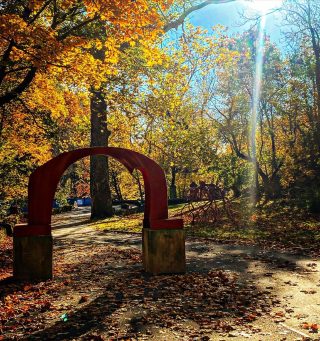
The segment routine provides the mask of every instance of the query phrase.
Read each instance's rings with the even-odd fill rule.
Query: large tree
[[[290,143],[288,150],[292,163],[287,171],[291,180],[292,185],[302,188],[309,188],[311,183],[315,183],[319,184],[320,180],[320,61],[320,5],[319,1],[313,0],[285,0],[282,9],[284,25],[283,29],[287,44],[289,72],[288,73],[289,79],[286,93],[283,97],[283,118],[288,122],[288,126],[284,131]],[[313,193],[317,191],[313,187],[308,193]]]
[[[2,122],[12,111],[12,106],[16,106],[17,100],[27,107],[25,101],[29,101],[27,97],[29,87],[37,83],[36,92],[40,93],[48,91],[55,93],[63,87],[71,89],[76,93],[83,92],[91,92],[92,137],[91,145],[107,146],[107,138],[105,92],[106,78],[117,73],[116,66],[121,49],[140,39],[146,41],[152,41],[159,35],[160,21],[157,8],[166,9],[166,2],[141,0],[137,1],[122,1],[120,7],[118,1],[92,1],[88,0],[80,1],[76,0],[62,1],[53,0],[41,1],[18,1],[12,0],[0,4],[0,55],[0,102]],[[98,181],[93,181],[92,192],[94,198],[93,217],[101,217],[112,213],[106,165],[99,167],[103,162],[95,162],[99,157],[93,158],[92,175]],[[57,83],[51,88],[50,78],[54,79]],[[29,106],[33,107],[31,100]]]
[[[108,158],[101,156],[91,157],[91,194],[93,202],[92,211],[92,218],[99,218],[113,215],[112,208],[112,201],[110,188]],[[96,146],[104,142],[103,146],[108,146],[108,139],[111,132],[106,125],[108,115],[110,109],[105,98],[108,87],[110,87],[110,78],[108,81],[101,86],[99,90],[92,92],[91,107],[91,146]],[[220,4],[235,1],[233,0],[213,0],[209,1],[173,1],[171,6],[166,7],[157,5],[157,14],[161,17],[162,27],[162,33],[165,33],[174,28],[178,28],[191,13],[212,4]],[[121,44],[120,51],[124,53],[131,48],[131,44]],[[112,83],[118,82],[118,78],[113,78],[111,81]],[[136,40],[134,44],[139,44],[143,41]],[[149,54],[149,57],[154,58],[153,54]],[[146,46],[144,41],[144,47]],[[102,57],[100,55],[98,59]],[[114,83],[111,86],[114,87]]]
[[[75,91],[87,89],[91,94],[91,103],[92,131],[91,145],[108,145],[108,132],[106,116],[109,108],[105,97],[108,87],[108,76],[116,74],[119,55],[132,45],[143,41],[146,46],[161,34],[179,26],[189,14],[208,5],[234,1],[233,0],[191,1],[122,1],[120,7],[118,1],[109,1],[73,0],[65,1],[53,0],[23,1],[10,0],[0,4],[0,55],[0,105],[3,115],[9,115],[12,103],[20,100],[37,78],[42,79],[39,85],[47,83],[46,76],[55,78],[60,84],[68,86]],[[104,158],[97,162],[98,157],[93,159],[92,166],[93,181],[92,192],[94,199],[93,217],[102,217],[111,214],[111,200],[108,185],[108,168]]]

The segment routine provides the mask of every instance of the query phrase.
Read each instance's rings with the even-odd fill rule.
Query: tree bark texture
[[[98,155],[90,157],[90,190],[92,202],[91,219],[100,219],[112,216],[113,214],[111,192],[109,182],[109,171],[108,160],[107,156]],[[108,146],[108,138],[110,134],[107,128],[107,106],[102,91],[96,90],[92,90],[91,104],[91,147],[95,147],[99,146],[106,147]]]
[[[177,171],[175,166],[172,166],[171,169],[171,176],[170,193],[170,199],[175,199],[177,198],[176,181],[176,175]]]

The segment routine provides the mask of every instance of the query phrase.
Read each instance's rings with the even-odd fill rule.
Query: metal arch
[[[143,227],[154,229],[178,229],[183,228],[183,219],[168,219],[167,188],[164,172],[160,166],[153,160],[141,154],[134,151],[122,148],[108,147],[93,147],[91,148],[85,148],[63,153],[37,168],[31,175],[29,180],[28,195],[28,224],[18,225],[14,228],[14,235],[19,236],[42,235],[51,235],[51,224],[52,202],[59,181],[64,172],[71,164],[84,157],[95,155],[104,155],[113,157],[120,162],[131,172],[137,168],[143,175],[145,190],[145,207]]]

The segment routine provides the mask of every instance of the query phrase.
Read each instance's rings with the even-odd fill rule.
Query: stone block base
[[[52,278],[52,259],[53,243],[52,236],[28,236],[20,237],[14,236],[13,244],[14,250],[14,254],[13,275],[15,279],[22,280],[46,280]]]
[[[147,228],[143,228],[143,241],[142,245],[143,251],[143,265],[146,272],[153,274],[172,274],[185,273],[186,269],[185,248],[185,233],[183,229],[170,229],[154,230]]]

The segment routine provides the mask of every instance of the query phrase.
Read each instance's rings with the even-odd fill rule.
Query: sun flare
[[[281,0],[250,0],[252,1],[247,1],[245,2],[249,5],[248,6],[257,11],[262,13],[266,13],[267,12],[278,8],[281,7],[283,1]]]

